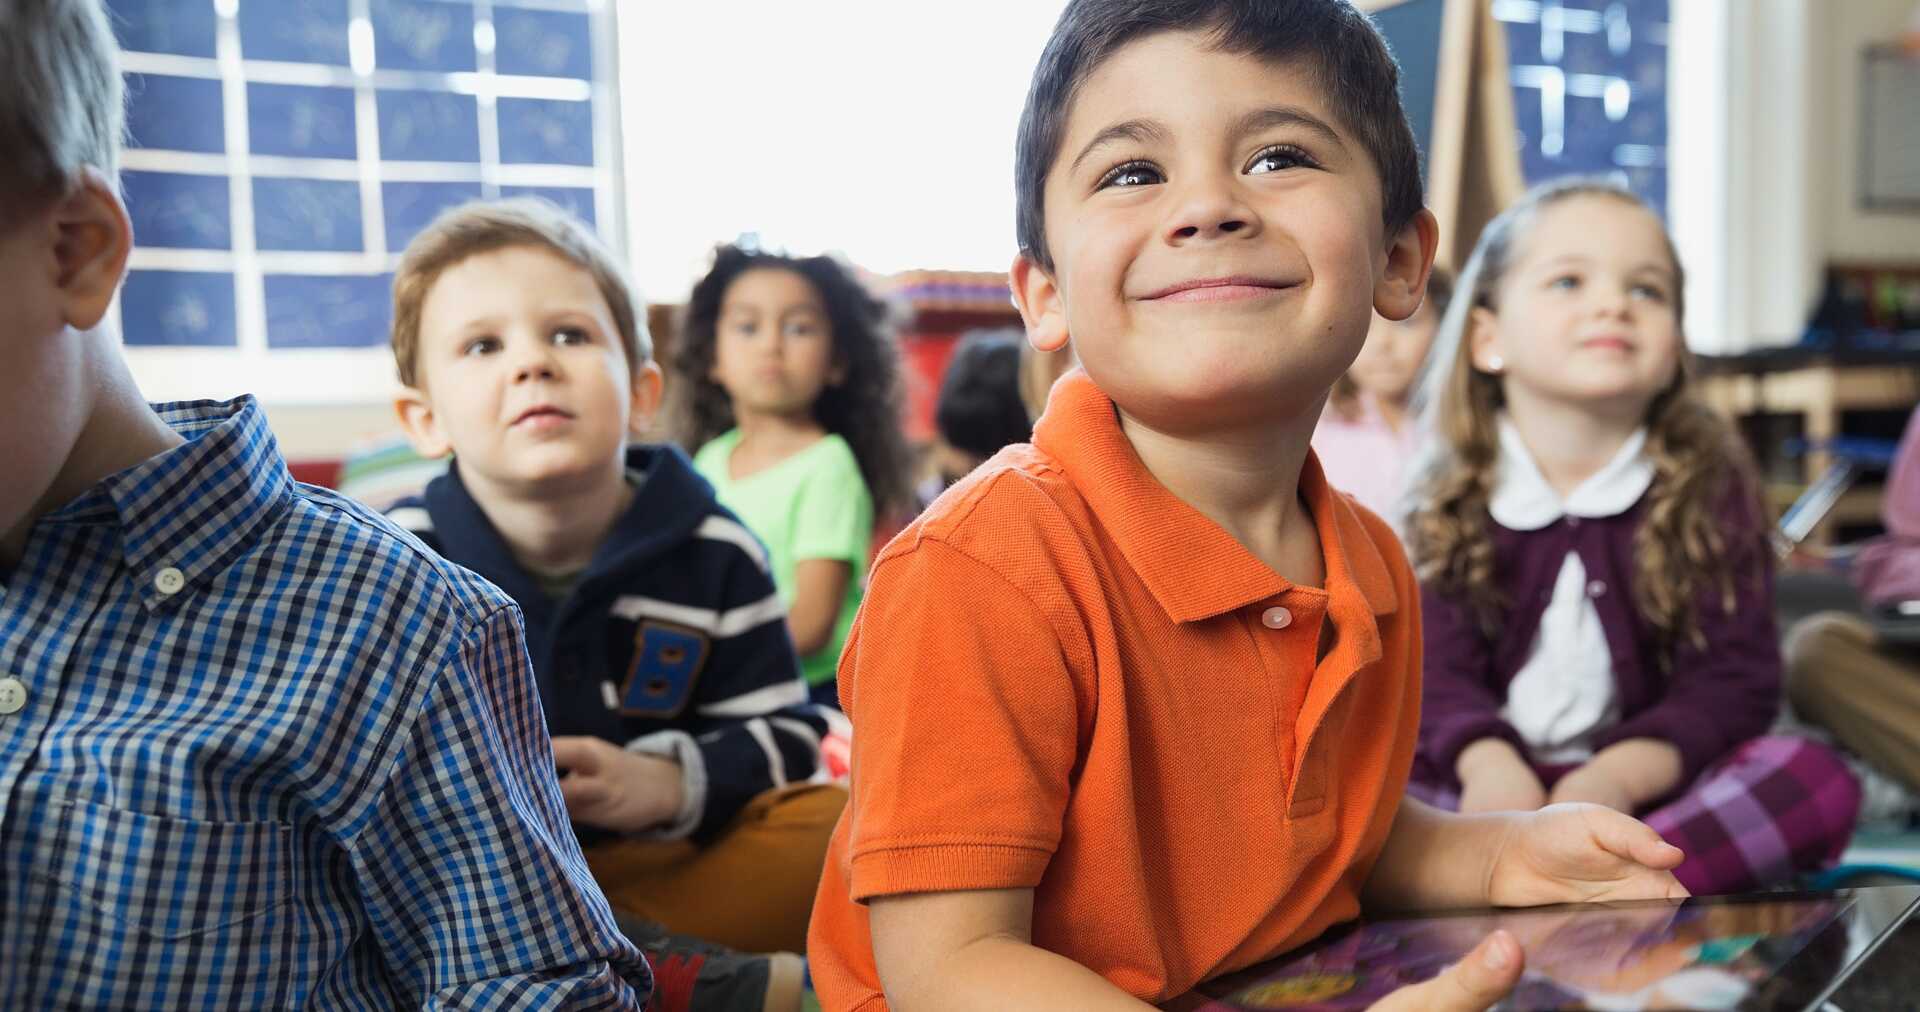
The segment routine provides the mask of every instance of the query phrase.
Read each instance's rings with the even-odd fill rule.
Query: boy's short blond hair
[[[652,342],[643,317],[637,311],[642,305],[616,257],[581,220],[545,199],[524,197],[470,202],[444,211],[406,246],[394,282],[394,307],[391,343],[401,383],[411,388],[420,389],[419,350],[421,316],[426,297],[443,271],[472,256],[510,247],[533,246],[551,251],[590,273],[607,303],[631,369],[637,369],[652,358]]]
[[[117,181],[119,152],[125,127],[124,88],[119,66],[119,51],[101,0],[5,0],[0,3],[0,153],[0,222],[38,209],[69,191],[85,167],[92,166]]]

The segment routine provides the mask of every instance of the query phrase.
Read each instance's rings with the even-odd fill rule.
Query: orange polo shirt
[[[1329,488],[1311,456],[1299,480],[1326,556],[1326,589],[1293,585],[1151,476],[1120,429],[1112,402],[1080,371],[1059,382],[1029,445],[1010,447],[945,495],[881,552],[839,668],[841,698],[853,722],[852,796],[831,841],[809,935],[809,962],[825,1009],[884,1010],[864,901],[893,893],[1032,887],[1034,944],[1082,963],[1135,996],[1156,1002],[1301,944],[1359,912],[1359,894],[1390,828],[1412,761],[1419,710],[1418,590],[1388,526]],[[1316,647],[1328,622],[1330,647],[1316,663]]]

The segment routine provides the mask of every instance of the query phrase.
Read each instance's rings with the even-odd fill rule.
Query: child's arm
[[[1547,795],[1539,777],[1521,753],[1502,737],[1489,737],[1480,739],[1461,750],[1454,770],[1461,785],[1459,810],[1466,814],[1501,811],[1532,811],[1547,803]]]
[[[824,454],[818,469],[803,482],[793,507],[792,555],[795,565],[789,623],[795,649],[802,658],[809,658],[830,645],[846,600],[847,586],[867,564],[875,523],[875,507],[852,452],[836,439],[832,452]]]
[[[1081,965],[1029,943],[1033,890],[1003,890],[916,894],[877,899],[870,904],[870,923],[877,966],[890,1008],[918,1012],[929,1009],[1139,1010],[1152,1008]],[[1520,979],[1524,958],[1519,946],[1507,932],[1496,932],[1466,957],[1434,979],[1396,991],[1372,1006],[1372,1012],[1481,1012],[1505,997]]]
[[[852,564],[839,559],[805,558],[795,565],[794,596],[788,620],[795,651],[801,656],[810,656],[828,645],[836,628],[853,573]]]
[[[1035,1009],[1139,1010],[1151,1008],[1084,966],[1031,944],[1033,889],[1000,889],[899,895],[872,899],[868,907],[875,964],[890,1008],[915,1012],[943,1009]]]
[[[350,812],[340,842],[351,863],[351,876],[389,980],[406,991],[414,1007],[487,1008],[510,1001],[547,1008],[642,1008],[651,977],[638,952],[621,934],[582,860],[555,782],[545,724],[516,609],[500,609],[467,633],[458,650],[419,677],[433,679],[393,761],[365,767],[366,775],[386,777],[371,805]],[[471,944],[476,936],[498,944]]]
[[[1551,797],[1552,802],[1589,802],[1631,813],[1668,794],[1680,784],[1682,761],[1680,750],[1668,742],[1647,738],[1620,741],[1599,751],[1583,766],[1566,774],[1555,784]]]
[[[1469,604],[1458,595],[1443,594],[1430,585],[1420,590],[1423,652],[1423,711],[1420,732],[1420,750],[1437,768],[1452,771],[1461,784],[1461,811],[1468,812],[1536,809],[1547,802],[1546,792],[1525,758],[1520,734],[1501,717],[1502,696],[1491,684],[1492,650]]]
[[[1464,815],[1442,812],[1411,798],[1405,798],[1363,892],[1363,903],[1370,908],[1412,911],[1686,896],[1686,891],[1670,873],[1684,857],[1646,825],[1618,812],[1592,805],[1557,806],[1535,812]]]

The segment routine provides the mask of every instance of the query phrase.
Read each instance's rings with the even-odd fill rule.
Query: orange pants
[[[821,875],[827,844],[849,795],[842,786],[805,784],[775,789],[753,798],[719,837],[702,848],[687,841],[620,840],[586,849],[586,861],[613,908],[622,913],[655,921],[674,933],[689,935],[747,952],[804,951],[812,904]]]

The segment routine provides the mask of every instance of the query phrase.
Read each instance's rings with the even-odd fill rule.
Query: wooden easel
[[[1427,204],[1439,221],[1441,238],[1436,264],[1457,272],[1464,264],[1485,223],[1520,196],[1525,188],[1516,141],[1515,113],[1504,31],[1485,0],[1445,0],[1437,64],[1431,137],[1427,154]],[[1408,0],[1361,0],[1357,6],[1369,11],[1385,10]]]

